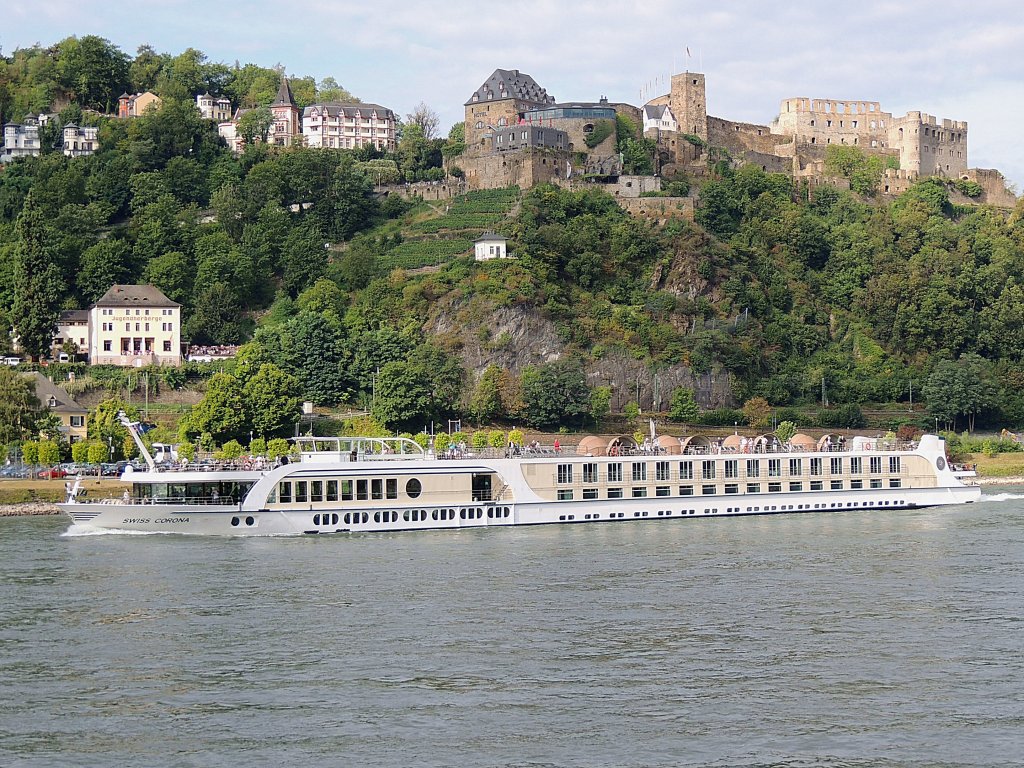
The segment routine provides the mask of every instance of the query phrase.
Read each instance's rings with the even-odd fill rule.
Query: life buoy
[[[608,455],[611,456],[618,456],[619,454],[619,448],[615,446],[609,448]]]

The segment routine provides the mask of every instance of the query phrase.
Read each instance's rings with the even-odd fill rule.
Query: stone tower
[[[680,132],[698,136],[705,141],[708,140],[705,74],[685,72],[672,76],[669,106],[678,123]]]

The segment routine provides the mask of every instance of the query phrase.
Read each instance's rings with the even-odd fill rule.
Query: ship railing
[[[527,447],[503,448],[484,447],[479,449],[452,447],[441,453],[437,454],[437,459],[452,459],[475,458],[495,459],[502,458],[528,458],[573,456],[582,455],[577,453],[575,447],[560,447],[557,451],[552,447],[531,448]]]
[[[222,496],[215,498],[207,496],[189,496],[183,497],[161,496],[131,496],[127,498],[116,496],[98,500],[102,503],[115,503],[144,506],[167,505],[212,506],[233,506],[238,504],[239,500],[232,496]]]

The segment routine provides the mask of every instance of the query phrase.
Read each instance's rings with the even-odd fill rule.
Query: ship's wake
[[[1000,493],[998,494],[983,494],[980,501],[985,502],[998,502],[1018,500],[1024,499],[1024,494],[1014,493]]]
[[[100,529],[72,524],[68,529],[61,534],[62,537],[80,537],[110,535],[137,535],[139,536],[160,535],[172,532],[169,531],[144,531],[121,529]]]

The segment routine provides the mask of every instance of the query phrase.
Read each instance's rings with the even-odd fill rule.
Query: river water
[[[486,766],[543,768],[621,766],[1024,766],[1024,489],[1009,489],[967,507],[442,532],[269,539],[193,538],[163,535],[65,535],[67,520],[55,517],[0,519],[0,762],[1,766]]]

